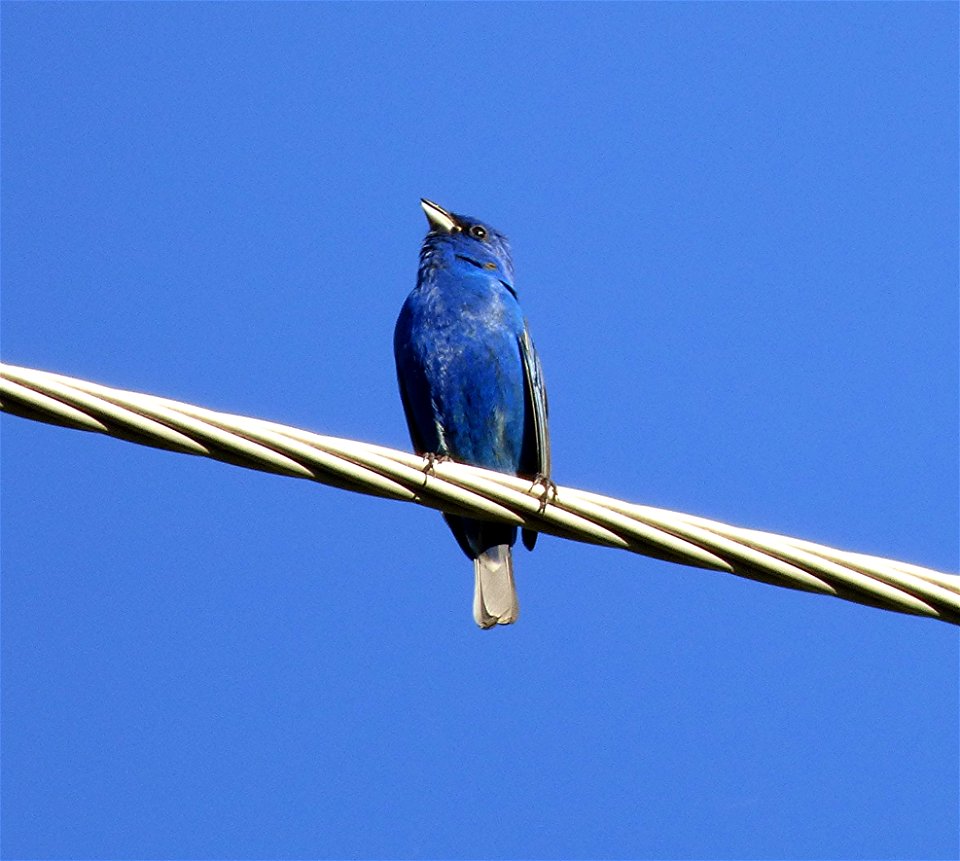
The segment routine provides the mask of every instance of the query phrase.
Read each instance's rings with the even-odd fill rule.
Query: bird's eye
[[[479,225],[473,225],[470,229],[470,235],[479,240],[485,239],[487,235],[487,231],[483,227]]]

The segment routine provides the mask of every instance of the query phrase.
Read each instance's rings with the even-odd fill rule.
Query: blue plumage
[[[550,470],[546,396],[539,362],[517,299],[507,238],[475,219],[450,213],[428,200],[421,201],[431,227],[421,249],[417,285],[405,301],[395,328],[394,347],[400,393],[414,447],[419,454],[431,453],[510,474],[548,479]],[[481,627],[514,622],[518,613],[510,549],[516,538],[516,527],[444,515],[461,548],[475,563],[474,617]],[[524,530],[524,544],[532,550],[537,534]]]

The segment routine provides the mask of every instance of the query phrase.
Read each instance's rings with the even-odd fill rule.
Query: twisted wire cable
[[[820,593],[897,612],[925,616],[960,625],[960,577],[911,564],[822,546],[809,541],[730,525],[687,514],[641,505],[567,487],[531,486],[530,481],[450,461],[434,461],[386,447],[321,435],[260,419],[223,413],[152,395],[115,389],[76,378],[0,363],[0,410],[30,419],[108,435],[149,446],[209,457],[252,469],[308,479],[342,489],[414,503],[450,513],[513,524],[573,540],[620,548],[666,561],[723,572],[797,590]]]

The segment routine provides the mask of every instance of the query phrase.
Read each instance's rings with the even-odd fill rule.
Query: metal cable
[[[146,445],[218,459],[244,467],[307,479],[348,490],[411,502],[451,513],[515,524],[573,540],[615,547],[672,562],[730,573],[779,586],[831,595],[875,607],[960,623],[960,577],[901,562],[826,547],[798,539],[733,526],[682,513],[639,505],[568,487],[545,488],[521,479],[449,461],[429,463],[419,456],[380,446],[325,436],[263,420],[227,414],[155,396],[116,389],[52,373],[0,363],[0,410],[31,419],[101,433]]]

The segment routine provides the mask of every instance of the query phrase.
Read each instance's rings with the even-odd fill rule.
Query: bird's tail
[[[511,549],[508,544],[491,547],[484,551],[474,560],[475,580],[475,591],[473,609],[475,622],[482,628],[489,628],[496,624],[505,625],[515,622],[519,614],[519,606],[514,582]]]

